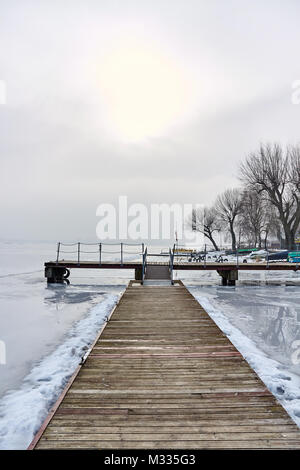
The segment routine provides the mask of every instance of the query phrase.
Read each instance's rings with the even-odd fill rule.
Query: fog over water
[[[298,143],[300,107],[292,103],[293,83],[300,79],[298,55],[300,3],[292,0],[229,0],[225,2],[218,0],[154,0],[150,1],[132,0],[47,0],[40,2],[33,0],[11,0],[0,5],[0,79],[6,83],[6,103],[0,105],[0,180],[1,238],[39,240],[93,240],[96,235],[96,209],[100,203],[117,203],[118,195],[127,195],[130,203],[212,203],[218,193],[229,187],[238,185],[237,169],[240,159],[257,148],[260,142]]]

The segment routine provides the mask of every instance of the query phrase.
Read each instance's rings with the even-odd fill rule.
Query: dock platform
[[[232,449],[300,449],[300,430],[273,395],[268,390],[239,352],[180,281],[175,281],[174,285],[142,285],[137,281],[131,281],[95,342],[83,364],[79,365],[67,386],[32,442],[29,449]]]

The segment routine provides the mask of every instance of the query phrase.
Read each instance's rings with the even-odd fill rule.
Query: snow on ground
[[[242,354],[249,364],[256,372],[266,386],[282,405],[300,428],[300,376],[299,376],[288,371],[288,373],[283,372],[282,364],[267,356],[262,350],[258,349],[254,342],[245,336],[241,331],[231,324],[225,314],[215,307],[207,297],[199,295],[195,295],[191,289],[191,292],[219,327]]]
[[[40,427],[51,407],[55,402],[73,373],[85,352],[93,341],[108,315],[118,300],[118,295],[106,295],[102,302],[90,309],[86,316],[77,322],[70,331],[65,340],[61,345],[37,364],[26,377],[21,388],[6,394],[0,402],[0,449],[26,449],[33,437]]]

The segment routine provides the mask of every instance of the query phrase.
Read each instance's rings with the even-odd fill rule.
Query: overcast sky
[[[300,41],[300,2],[295,0],[103,0],[0,0],[0,79],[6,82],[6,104],[0,104],[0,152],[1,238],[63,240],[96,239],[96,208],[101,203],[115,203],[119,195],[127,195],[130,203],[212,203],[218,192],[239,184],[237,177],[238,161],[263,142],[299,143],[300,106],[291,104],[292,83],[300,77],[299,45]]]

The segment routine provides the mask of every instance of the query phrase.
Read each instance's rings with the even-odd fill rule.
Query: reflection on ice
[[[44,299],[46,304],[53,304],[58,305],[62,303],[67,304],[72,304],[76,303],[76,304],[84,302],[90,302],[100,295],[105,294],[105,291],[101,291],[95,292],[92,290],[83,291],[79,290],[72,290],[72,285],[71,287],[64,284],[58,285],[53,284],[47,286],[47,291],[48,289],[50,295],[45,295]]]
[[[50,286],[46,283],[41,269],[38,273],[7,275],[1,279],[0,290],[0,303],[1,307],[0,324],[0,339],[6,344],[6,365],[0,364],[0,397],[9,390],[20,387],[22,381],[36,363],[60,345],[74,323],[82,318],[91,308],[104,300],[107,295],[119,295],[124,289],[128,281],[127,275],[132,275],[132,273],[114,272],[94,272],[86,271],[86,277],[79,277],[75,270],[70,286],[59,284]]]
[[[300,288],[282,286],[278,287],[272,286],[257,287],[240,285],[232,288],[207,286],[198,287],[192,286],[191,290],[194,295],[204,295],[211,301],[213,305],[218,306],[234,326],[255,342],[260,349],[283,364],[289,366],[292,370],[300,375],[300,367],[299,362],[295,360],[295,342],[300,340],[300,298]]]
[[[0,402],[0,449],[22,449],[27,447],[61,392],[65,386],[69,378],[75,370],[85,352],[94,340],[104,322],[117,300],[117,296],[111,294],[105,296],[102,302],[90,309],[88,313],[71,327],[63,342],[51,353],[35,364],[25,379],[20,388],[5,395]]]

